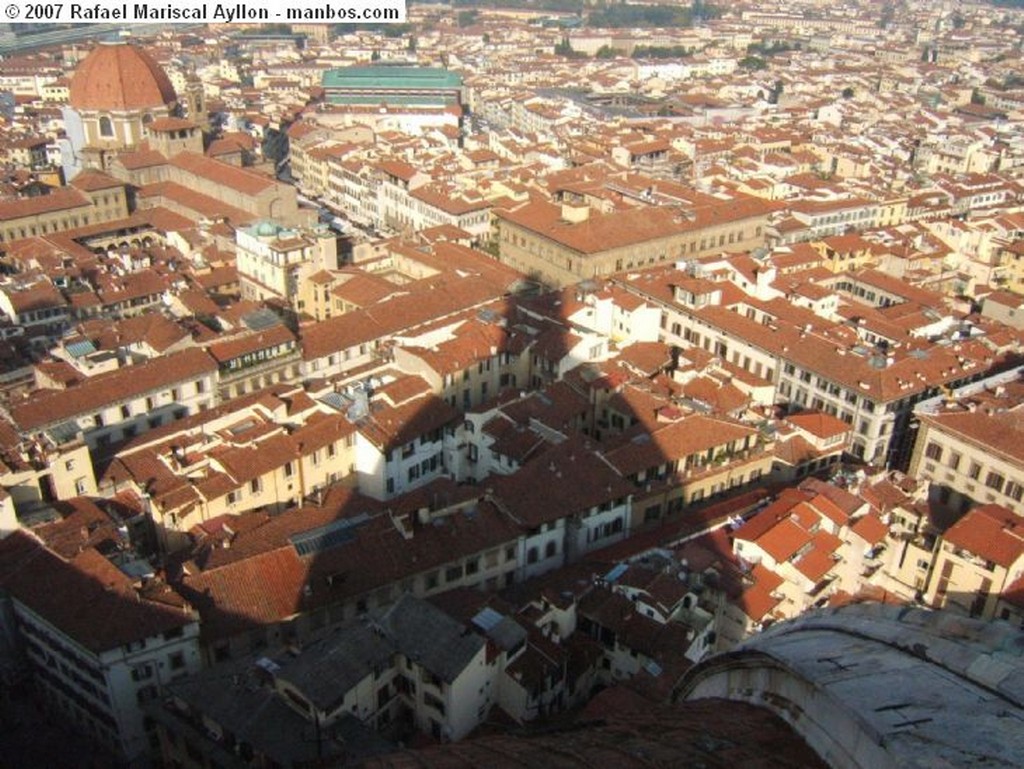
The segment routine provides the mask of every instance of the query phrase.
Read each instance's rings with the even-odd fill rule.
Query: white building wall
[[[113,401],[100,409],[77,415],[70,420],[77,424],[89,449],[94,450],[101,444],[119,441],[174,420],[181,415],[192,415],[213,406],[216,393],[214,373],[209,372],[161,388],[128,400]],[[101,420],[96,420],[98,414]]]
[[[390,451],[390,458],[360,432],[357,436],[355,450],[355,465],[360,491],[376,499],[389,499],[412,490],[440,477],[445,474],[443,437],[435,441],[417,438],[402,446]]]
[[[360,433],[356,433],[355,450],[355,470],[360,492],[375,499],[381,500],[386,498],[385,493],[386,483],[384,454],[370,441]]]
[[[123,647],[104,653],[100,659],[105,669],[107,684],[116,716],[121,726],[122,741],[126,756],[144,755],[150,749],[143,723],[143,715],[139,706],[140,702],[156,696],[160,686],[173,680],[197,673],[202,666],[198,638],[200,625],[196,622],[186,627],[181,636],[169,639],[162,636],[152,637],[130,647]]]
[[[561,379],[569,371],[584,363],[604,361],[609,356],[608,338],[597,334],[587,334],[566,353],[558,363],[557,378]]]
[[[522,581],[560,567],[564,564],[564,551],[566,540],[566,522],[563,518],[544,524],[538,531],[520,539],[518,561],[520,569],[517,581]]]
[[[460,740],[479,725],[487,715],[493,700],[493,695],[497,687],[497,665],[487,665],[486,660],[487,647],[485,643],[474,658],[452,684],[446,686],[447,724],[451,734],[445,736],[453,740]]]
[[[368,341],[353,347],[339,350],[321,357],[302,360],[300,368],[301,376],[306,379],[315,378],[330,378],[372,363],[374,359],[375,341]]]
[[[622,504],[613,506],[604,512],[594,507],[584,516],[578,520],[574,520],[569,532],[567,544],[570,560],[574,560],[584,553],[610,545],[623,539],[628,535],[628,529],[631,518],[631,504],[629,498]]]
[[[130,759],[144,755],[149,750],[140,703],[157,696],[159,686],[174,679],[198,672],[201,666],[198,640],[199,624],[195,622],[185,626],[180,636],[168,638],[158,636],[97,654],[87,649],[20,602],[14,602],[30,659],[36,667],[47,670],[46,677],[39,679],[49,699],[68,713],[78,728],[108,744]]]

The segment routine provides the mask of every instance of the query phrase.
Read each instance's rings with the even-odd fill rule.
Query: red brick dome
[[[162,106],[177,101],[177,95],[167,75],[156,61],[143,50],[128,44],[100,44],[78,65],[70,85],[70,105],[77,110],[131,110]]]

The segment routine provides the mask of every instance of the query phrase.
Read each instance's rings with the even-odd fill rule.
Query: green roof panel
[[[390,94],[384,93],[372,95],[327,94],[326,100],[329,104],[360,106],[375,106],[379,105],[388,106],[419,107],[443,107],[455,101],[438,96]]]
[[[401,66],[356,66],[325,71],[321,85],[326,89],[460,89],[463,84],[459,74],[440,68]]]

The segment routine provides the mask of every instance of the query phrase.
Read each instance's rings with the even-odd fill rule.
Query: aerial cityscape
[[[0,23],[0,768],[162,769],[496,767],[896,768],[1022,766],[1024,703],[1024,2],[894,0],[618,3],[607,0],[459,0],[405,8],[290,7],[286,24],[252,4],[134,6],[131,25],[116,5],[78,8],[98,23]],[[8,19],[57,7],[17,2],[6,9]]]

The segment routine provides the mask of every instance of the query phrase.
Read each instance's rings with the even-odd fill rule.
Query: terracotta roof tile
[[[86,549],[67,561],[45,547],[31,534],[19,530],[0,542],[0,587],[34,612],[94,653],[112,650],[134,641],[152,637],[188,625],[196,620],[178,596],[154,596],[155,600],[134,588],[133,581],[92,548]]]
[[[944,540],[977,556],[993,562],[1005,568],[1011,568],[1024,554],[1024,518],[999,505],[987,504],[972,509],[945,532]]]
[[[58,393],[38,394],[28,401],[11,407],[12,417],[22,430],[30,431],[54,424],[160,388],[216,371],[216,364],[203,350],[190,349],[177,353],[89,378],[78,385]]]

